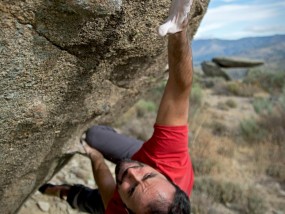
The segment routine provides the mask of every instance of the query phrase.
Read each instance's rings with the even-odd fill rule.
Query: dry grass
[[[260,122],[260,127],[261,127],[266,130],[268,130],[269,133],[267,137],[270,142],[280,145],[284,144],[285,136],[285,108],[279,107],[271,114],[263,115]]]
[[[283,69],[283,71],[273,72],[270,71],[266,72],[266,71],[255,70],[251,72],[250,72],[244,82],[249,83],[247,84],[255,85],[271,93],[279,93],[285,85],[285,73]]]
[[[258,189],[252,187],[248,189],[241,185],[241,184],[226,180],[216,179],[209,177],[204,177],[196,180],[194,188],[194,192],[199,195],[205,197],[197,197],[195,201],[196,203],[194,209],[196,214],[196,210],[201,210],[204,214],[205,210],[200,207],[211,202],[221,203],[228,207],[233,207],[241,213],[252,214],[261,214],[266,213],[267,209],[266,203],[264,198]]]
[[[284,164],[284,146],[280,147],[283,141],[284,137],[285,114],[279,113],[275,115],[262,115],[263,120],[250,119],[249,125],[245,124],[245,133],[248,133],[249,137],[242,133],[244,143],[241,143],[242,138],[232,132],[234,129],[238,130],[238,124],[229,123],[226,117],[230,111],[236,112],[234,119],[240,120],[241,116],[237,113],[241,108],[241,104],[237,105],[234,97],[229,99],[228,97],[223,100],[221,105],[228,109],[228,112],[219,111],[216,107],[203,105],[203,99],[207,93],[203,94],[199,84],[192,91],[190,120],[190,131],[189,144],[191,157],[196,177],[195,186],[192,196],[193,213],[209,213],[210,208],[220,203],[225,204],[220,206],[230,206],[224,209],[232,209],[231,205],[238,208],[240,213],[263,213],[266,209],[264,206],[266,199],[261,198],[258,190],[252,187],[256,180],[264,175],[268,175],[285,182]],[[156,95],[150,99],[146,98],[146,102],[141,102],[139,106],[134,107],[124,120],[127,128],[131,133],[142,139],[146,138],[145,133],[151,132],[149,130],[137,132],[132,129],[137,126],[142,131],[142,127],[153,126],[148,118],[154,118],[155,109],[153,105],[157,99]],[[226,95],[251,96],[259,90],[254,87],[247,84],[239,83],[224,83],[220,85],[222,94]],[[256,134],[261,130],[265,130],[266,137],[256,139]],[[138,122],[137,120],[148,119],[148,122]],[[156,91],[160,94],[162,86]],[[137,117],[136,120],[129,120],[133,117]]]
[[[240,82],[225,82],[223,83],[215,84],[214,91],[217,95],[224,95],[228,96],[230,95],[244,97],[251,97],[256,93],[261,91],[260,88],[257,87],[253,85]]]
[[[220,175],[224,172],[231,171],[232,169],[232,162],[230,161],[234,156],[235,151],[234,146],[236,145],[232,142],[230,138],[221,136],[217,137],[212,133],[211,129],[208,129],[204,127],[200,131],[198,136],[194,142],[190,142],[190,152],[195,173],[196,176],[200,176],[211,175],[211,176]],[[234,175],[234,173],[231,174]]]
[[[196,141],[195,144],[190,147],[190,152],[195,173],[195,175],[199,176],[200,175],[206,175],[211,174],[215,171],[217,171],[218,164],[215,158],[216,153],[215,152],[215,147],[216,145],[212,143],[211,137],[211,133],[205,132],[205,130],[202,130],[199,134],[199,136]]]

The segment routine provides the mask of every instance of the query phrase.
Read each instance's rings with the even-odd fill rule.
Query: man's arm
[[[82,144],[84,149],[91,160],[93,175],[96,183],[99,189],[102,200],[103,200],[104,206],[106,209],[109,202],[113,195],[116,186],[115,181],[111,173],[109,168],[106,164],[103,156],[100,152],[95,149],[90,147],[87,143],[83,141]]]
[[[169,76],[163,96],[160,105],[157,116],[156,123],[162,125],[170,125],[174,126],[179,125],[183,125],[187,124],[189,107],[189,100],[192,83],[193,72],[192,61],[192,53],[189,44],[185,28],[183,31],[168,36],[168,50],[169,72]]]

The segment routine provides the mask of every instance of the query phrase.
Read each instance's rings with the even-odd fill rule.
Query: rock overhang
[[[85,129],[95,123],[110,123],[133,103],[145,89],[151,86],[159,76],[163,74],[166,63],[165,44],[166,40],[157,36],[156,28],[167,15],[169,1],[125,1],[115,0],[103,1],[92,0],[46,1],[42,0],[10,1],[5,0],[0,2],[1,44],[1,94],[0,98],[1,116],[1,138],[0,195],[0,213],[15,213],[28,196],[42,183],[48,180],[71,156],[68,152],[76,142]],[[195,1],[190,24],[192,29],[191,39],[196,31],[208,5],[208,1]]]

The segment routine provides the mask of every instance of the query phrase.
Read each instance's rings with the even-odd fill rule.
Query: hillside
[[[236,40],[207,39],[205,40],[194,40],[192,44],[194,62],[195,66],[199,66],[202,61],[206,60],[210,60],[214,57],[219,56],[232,56],[249,58],[254,59],[260,59],[266,61],[266,67],[277,69],[283,68],[285,65],[285,35],[274,35],[276,36],[258,37],[253,37]]]

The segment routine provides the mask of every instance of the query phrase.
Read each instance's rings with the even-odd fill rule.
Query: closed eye
[[[144,175],[144,177],[142,179],[142,181],[144,181],[151,178],[155,177],[157,174],[155,173],[151,173]]]
[[[128,191],[128,194],[130,198],[133,194],[135,190],[138,185],[138,183],[134,184]]]

